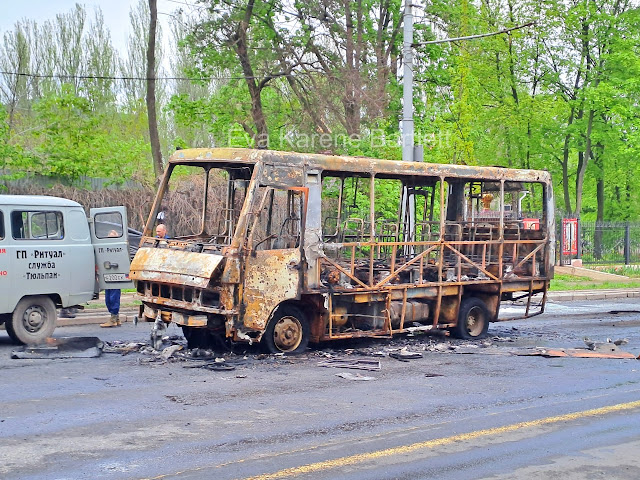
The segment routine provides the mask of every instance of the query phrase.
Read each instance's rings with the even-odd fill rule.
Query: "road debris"
[[[618,346],[628,343],[628,339],[621,339],[614,342],[609,338],[606,339],[606,342],[597,342],[593,341],[588,338],[584,338],[585,344],[589,350],[601,352],[615,352],[619,351]]]
[[[11,351],[11,358],[16,359],[53,359],[76,358],[92,358],[99,357],[102,353],[104,345],[102,341],[96,337],[62,337],[58,338],[47,338],[44,344],[36,345],[27,345]]]
[[[159,355],[164,359],[166,360],[170,357],[176,352],[183,349],[182,345],[172,345],[163,349],[161,354]]]
[[[225,363],[219,363],[213,362],[215,363],[209,363],[202,366],[202,368],[213,371],[230,371],[235,370],[236,367],[232,365],[229,365]]]
[[[400,351],[394,352],[389,352],[389,357],[394,358],[400,361],[407,362],[412,359],[423,358],[423,354],[418,352],[412,352],[407,349],[407,347],[403,347]]]
[[[121,342],[105,342],[103,350],[104,353],[118,353],[124,356],[130,353],[135,352],[140,352],[141,348],[146,346],[146,343],[136,342],[131,342],[127,343]]]
[[[341,372],[334,375],[348,380],[359,381],[369,381],[374,380],[377,378],[368,376],[364,376],[360,374],[359,373],[355,374],[348,372]]]
[[[621,359],[640,359],[640,356],[636,357],[634,354],[620,350],[613,344],[608,344],[612,347],[608,350],[598,349],[557,349],[537,348],[536,350],[516,353],[519,356],[542,356],[548,358],[566,357],[581,358],[598,358]]]
[[[356,360],[346,359],[330,359],[318,363],[318,366],[324,367],[343,368],[354,369],[359,370],[376,371],[381,370],[381,364],[379,360],[372,360],[360,359]]]

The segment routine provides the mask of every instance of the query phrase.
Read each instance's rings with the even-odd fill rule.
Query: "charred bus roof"
[[[474,166],[383,160],[364,157],[356,157],[303,153],[235,148],[195,148],[176,151],[169,159],[169,165],[179,165],[209,166],[213,163],[220,168],[234,169],[245,166],[251,168],[259,162],[285,167],[305,167],[309,170],[316,170],[323,173],[338,176],[345,174],[355,175],[363,174],[368,176],[372,174],[379,178],[399,178],[411,176],[464,179],[492,180],[510,182],[535,182],[551,184],[551,177],[548,171],[505,168],[501,167]]]

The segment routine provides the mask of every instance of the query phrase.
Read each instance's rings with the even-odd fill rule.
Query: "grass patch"
[[[640,268],[636,265],[612,265],[610,266],[600,266],[596,268],[599,271],[613,274],[626,276],[632,278],[636,278],[640,279]]]
[[[602,281],[598,281],[582,277],[578,277],[572,275],[556,274],[551,281],[550,286],[550,291],[571,290],[581,290],[604,289],[631,288],[640,288],[640,276],[638,281],[626,282]]]
[[[94,309],[105,308],[105,303],[103,298],[92,301],[84,305],[84,310],[90,310]],[[141,301],[135,300],[131,302],[121,302],[121,308],[126,307],[135,307],[141,305]]]

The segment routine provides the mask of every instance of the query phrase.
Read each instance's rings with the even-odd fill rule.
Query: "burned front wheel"
[[[300,353],[306,350],[309,342],[310,330],[309,322],[303,312],[299,309],[292,306],[286,305],[279,308],[269,323],[262,337],[262,343],[264,350],[270,353]]]
[[[457,324],[450,330],[452,335],[457,338],[464,339],[470,339],[481,338],[487,335],[489,323],[489,312],[484,302],[478,298],[474,297],[468,297],[463,299],[460,305]]]

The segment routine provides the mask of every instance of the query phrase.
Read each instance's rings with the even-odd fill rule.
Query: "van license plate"
[[[104,274],[103,277],[105,282],[113,282],[128,281],[128,278],[126,278],[126,274],[122,273],[118,274]]]

